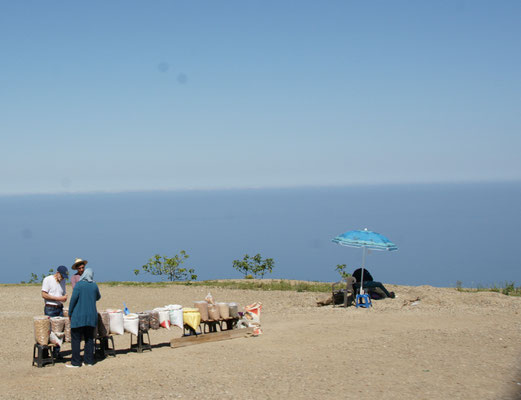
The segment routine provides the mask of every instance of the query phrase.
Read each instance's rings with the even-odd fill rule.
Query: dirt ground
[[[170,349],[169,339],[182,336],[180,329],[150,331],[153,350],[139,354],[129,351],[129,334],[116,337],[117,356],[100,361],[92,367],[70,369],[59,363],[41,368],[32,367],[33,316],[43,314],[43,303],[38,286],[0,286],[0,327],[3,339],[0,343],[0,399],[77,399],[81,398],[156,399],[169,398],[312,399],[521,399],[521,327],[520,314],[521,299],[494,293],[462,293],[449,288],[390,286],[398,298],[375,301],[372,309],[317,307],[315,293],[210,289],[216,301],[236,301],[242,306],[258,301],[263,303],[261,321],[264,335]],[[102,297],[97,309],[121,308],[124,300],[131,311],[137,312],[169,304],[193,305],[193,301],[204,299],[209,288],[180,286],[159,288],[101,286]],[[63,346],[66,361],[70,361],[70,343]]]

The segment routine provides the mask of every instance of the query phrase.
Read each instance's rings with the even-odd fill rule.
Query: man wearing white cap
[[[72,276],[70,280],[72,288],[73,289],[76,284],[80,279],[83,274],[85,267],[88,262],[87,260],[83,260],[80,258],[76,258],[74,263],[71,268],[72,270],[76,270],[78,272]]]

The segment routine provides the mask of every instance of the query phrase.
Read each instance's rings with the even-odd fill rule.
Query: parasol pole
[[[366,252],[366,248],[367,247],[363,246],[363,253],[362,266],[360,288],[360,294],[364,294],[363,287],[364,278],[363,280],[364,273],[365,263]]]

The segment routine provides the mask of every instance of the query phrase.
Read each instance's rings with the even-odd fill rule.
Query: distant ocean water
[[[88,259],[98,281],[121,280],[159,280],[154,276],[132,273],[156,253],[173,255],[183,249],[191,256],[185,266],[194,267],[200,279],[237,278],[241,276],[232,267],[233,260],[258,253],[275,259],[274,273],[265,277],[326,281],[337,280],[335,265],[345,263],[351,271],[361,264],[362,250],[339,246],[331,242],[332,238],[348,230],[367,228],[384,234],[400,247],[398,251],[390,253],[373,252],[367,256],[367,266],[375,279],[390,283],[414,285],[454,286],[459,279],[466,286],[501,284],[508,281],[521,282],[520,254],[521,202],[521,183],[449,184],[369,186],[320,188],[90,194],[33,195],[0,197],[1,283],[15,283],[28,279],[31,272],[41,274],[62,264],[70,267],[75,257]]]

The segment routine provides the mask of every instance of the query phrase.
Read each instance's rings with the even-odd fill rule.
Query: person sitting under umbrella
[[[386,297],[395,298],[395,292],[388,292],[387,290],[381,282],[374,281],[372,276],[368,270],[364,268],[363,271],[363,288],[369,289],[369,292],[376,293],[376,289],[380,289],[384,293]],[[360,284],[362,277],[362,268],[358,268],[353,272],[352,276],[356,279],[356,283],[354,285],[355,289],[360,289]]]

